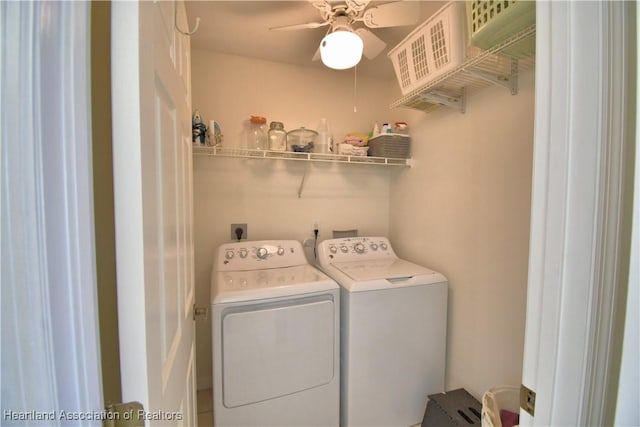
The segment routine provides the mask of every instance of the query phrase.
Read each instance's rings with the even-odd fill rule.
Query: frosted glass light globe
[[[322,62],[329,68],[341,70],[351,68],[358,64],[361,60],[363,49],[363,41],[358,35],[350,31],[345,31],[339,30],[326,35],[322,40],[320,46],[320,51]]]

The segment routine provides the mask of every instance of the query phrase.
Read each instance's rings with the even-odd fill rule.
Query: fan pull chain
[[[357,64],[354,68],[354,97],[353,101],[354,105],[353,109],[354,113],[357,113],[357,108],[356,104],[357,98]]]

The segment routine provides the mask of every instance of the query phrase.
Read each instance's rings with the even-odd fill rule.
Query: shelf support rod
[[[307,173],[307,169],[305,169],[305,170],[302,177],[300,185],[297,192],[298,198],[301,198],[305,183]]]

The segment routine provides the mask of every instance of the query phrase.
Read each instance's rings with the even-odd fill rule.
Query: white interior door
[[[189,39],[177,31],[174,25],[174,7],[178,7],[178,18],[185,27],[186,16],[183,2],[112,2],[112,55],[114,186],[119,324],[123,401],[140,401],[146,410],[148,425],[196,425],[195,408],[195,355],[193,314],[194,294],[192,226],[192,188]]]

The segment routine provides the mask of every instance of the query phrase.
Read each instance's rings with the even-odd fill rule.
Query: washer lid
[[[212,304],[233,302],[252,301],[273,298],[292,296],[339,289],[335,281],[311,265],[300,265],[291,267],[244,271],[228,271],[218,272],[212,276],[211,300]]]
[[[353,280],[359,282],[383,279],[391,281],[398,280],[405,280],[417,276],[437,274],[435,272],[424,267],[399,258],[392,258],[390,259],[380,259],[332,263],[332,265]]]

